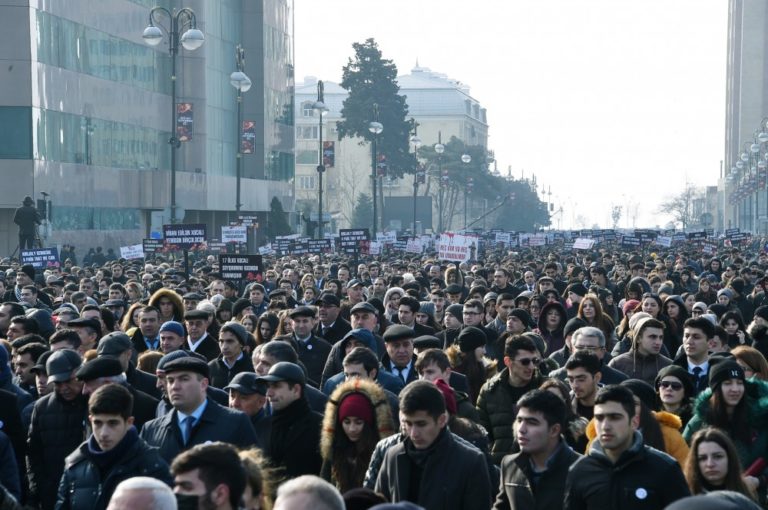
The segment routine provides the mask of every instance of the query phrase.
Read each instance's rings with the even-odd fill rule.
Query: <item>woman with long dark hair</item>
[[[756,477],[744,475],[733,441],[722,431],[713,427],[707,427],[700,430],[693,435],[689,454],[684,465],[684,473],[692,495],[724,490],[737,492],[756,501],[754,490],[759,483]]]
[[[333,484],[343,493],[351,489],[362,487],[366,471],[377,442],[395,432],[390,405],[382,388],[373,381],[353,378],[337,386],[326,405],[321,436],[321,453],[323,460],[321,475],[325,480]]]
[[[689,319],[689,314],[682,297],[675,295],[670,295],[665,298],[663,302],[663,309],[664,315],[668,318],[667,325],[672,328],[672,332],[677,339],[678,344],[682,343],[683,333],[685,320]]]
[[[729,360],[723,360],[710,367],[709,378],[709,387],[698,396],[694,405],[694,414],[685,429],[683,435],[688,442],[699,429],[712,426],[722,429],[732,438],[742,466],[750,466],[759,458],[764,456],[768,446],[768,383],[756,378],[746,379],[744,371],[737,362]]]
[[[744,344],[748,346],[752,344],[752,340],[746,331],[746,327],[740,313],[735,310],[730,310],[725,312],[720,319],[719,323],[725,330],[728,336],[727,339],[727,343],[730,348],[734,348]]]
[[[589,293],[580,301],[577,317],[585,321],[590,326],[596,327],[602,331],[606,340],[606,348],[609,352],[618,341],[615,331],[615,325],[608,315],[603,312],[602,305],[598,296],[594,294]]]
[[[256,345],[261,345],[270,341],[276,336],[278,328],[281,322],[279,316],[270,312],[268,312],[261,315],[257,320],[254,334]]]
[[[644,293],[641,299],[641,310],[646,313],[650,314],[654,318],[665,324],[664,333],[664,345],[671,358],[673,358],[681,344],[681,340],[674,331],[674,327],[664,311],[663,302],[659,295],[652,293]]]
[[[717,292],[713,289],[712,284],[708,278],[702,275],[698,282],[698,290],[695,294],[695,298],[697,302],[703,302],[708,305],[713,304],[717,302]]]
[[[479,392],[485,382],[496,373],[497,361],[485,358],[485,346],[487,341],[485,333],[477,327],[469,326],[463,328],[457,338],[457,343],[450,346],[446,349],[446,353],[451,363],[452,369],[466,376],[469,387],[469,396],[473,406],[476,402]]]
[[[655,381],[655,386],[657,397],[657,408],[668,413],[674,414],[680,418],[681,423],[680,432],[684,429],[693,414],[692,401],[694,393],[694,389],[689,373],[683,368],[675,364],[662,368],[659,372]]]

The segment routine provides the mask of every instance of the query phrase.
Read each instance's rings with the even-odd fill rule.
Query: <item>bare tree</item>
[[[696,223],[696,213],[694,205],[695,201],[701,198],[702,192],[693,185],[688,182],[682,192],[677,195],[671,197],[666,201],[661,203],[659,209],[659,213],[670,215],[675,223],[680,225],[684,231],[691,224]]]
[[[619,223],[622,215],[622,206],[618,205],[613,205],[611,212],[612,228],[614,229],[618,228]]]

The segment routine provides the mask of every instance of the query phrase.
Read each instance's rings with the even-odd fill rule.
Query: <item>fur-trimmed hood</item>
[[[460,348],[457,344],[453,344],[446,348],[445,351],[452,368],[458,367],[465,360],[466,353],[461,352]],[[489,379],[497,374],[497,361],[488,358],[484,356],[482,360],[482,363],[486,371],[486,379]]]
[[[383,389],[374,381],[355,378],[345,381],[336,387],[326,405],[323,421],[320,444],[321,454],[324,460],[331,461],[333,452],[333,442],[337,428],[341,428],[338,418],[338,411],[339,405],[345,397],[352,393],[362,393],[374,407],[374,417],[379,440],[389,436],[395,433],[391,407]]]
[[[183,301],[180,295],[172,289],[162,288],[153,293],[149,300],[148,304],[159,309],[159,302],[162,297],[166,297],[172,301],[174,308],[174,320],[183,323],[184,311]]]

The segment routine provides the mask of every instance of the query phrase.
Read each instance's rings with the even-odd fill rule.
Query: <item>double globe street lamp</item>
[[[175,127],[177,111],[176,106],[177,82],[176,59],[179,52],[179,44],[188,51],[193,51],[201,47],[204,42],[204,34],[196,26],[196,16],[192,9],[185,7],[177,11],[170,11],[166,8],[157,6],[151,9],[149,16],[149,24],[144,30],[142,36],[146,43],[152,46],[157,46],[162,42],[166,33],[169,39],[169,52],[171,59],[171,134],[169,141],[171,148],[171,189],[170,220],[172,224],[176,223],[176,152],[180,146]],[[170,23],[170,29],[157,21],[161,14],[167,17]]]
[[[323,141],[323,116],[329,111],[324,102],[324,85],[322,80],[318,80],[317,87],[317,100],[313,105],[313,109],[318,113],[319,121],[319,162],[317,167],[318,177],[318,209],[317,232],[317,238],[322,240],[323,236],[323,175],[325,171],[325,163]]]

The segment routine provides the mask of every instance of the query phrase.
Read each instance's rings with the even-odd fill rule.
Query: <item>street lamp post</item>
[[[437,155],[439,179],[439,204],[438,233],[442,235],[443,229],[443,206],[444,208],[443,200],[445,181],[442,171],[442,155],[445,151],[445,147],[441,142],[441,133],[439,130],[438,135],[438,143],[434,145],[434,149]]]
[[[418,158],[418,150],[422,144],[421,140],[417,134],[418,123],[413,118],[411,121],[413,128],[413,134],[410,138],[410,142],[414,150],[416,168],[414,173],[413,190],[413,214],[412,235],[415,240],[417,233],[416,222],[417,224],[417,195],[421,169],[420,168]]]
[[[319,122],[319,163],[317,167],[318,177],[318,217],[317,238],[323,239],[323,175],[325,171],[325,163],[323,151],[323,115],[329,110],[324,103],[324,85],[322,80],[318,80],[317,87],[317,100],[313,105],[313,109],[318,112]]]
[[[376,240],[377,224],[377,137],[383,130],[383,126],[378,120],[378,103],[373,103],[373,119],[369,124],[368,128],[372,135],[372,144],[371,148],[372,152],[372,173],[371,177],[372,181],[373,205],[373,215],[372,240]]]
[[[237,147],[236,162],[236,210],[239,214],[242,205],[241,200],[242,155],[242,93],[246,92],[251,88],[252,83],[248,76],[243,71],[245,64],[245,50],[241,45],[237,45],[235,52],[236,70],[230,76],[230,83],[237,91],[237,118],[236,143]]]
[[[467,197],[470,191],[470,185],[469,187],[471,177],[467,174],[466,180],[467,184],[467,189],[464,194],[464,220],[463,222],[464,226],[465,231],[467,227]],[[467,166],[467,170],[469,170],[468,166],[472,159],[470,155],[465,153],[461,157],[461,161]]]
[[[176,58],[179,52],[179,43],[187,50],[192,51],[202,46],[204,42],[204,34],[196,26],[196,16],[192,9],[185,7],[177,11],[170,11],[166,8],[157,6],[151,9],[149,16],[149,24],[144,30],[142,36],[146,43],[152,46],[156,46],[162,42],[165,33],[169,38],[169,52],[172,64],[171,73],[171,119],[169,144],[171,148],[171,216],[170,220],[172,224],[176,222],[176,152],[180,146],[180,142],[176,135],[175,123],[176,115]],[[170,20],[170,29],[159,23],[157,17],[162,13]],[[180,35],[180,31],[186,28],[185,32]]]

